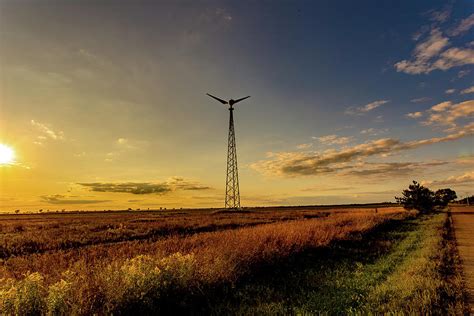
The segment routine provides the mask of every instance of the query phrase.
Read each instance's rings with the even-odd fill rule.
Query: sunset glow
[[[15,154],[13,149],[6,145],[2,144],[0,144],[0,165],[5,165],[13,163],[15,159]]]
[[[84,210],[224,207],[226,188],[226,168],[229,115],[228,107],[209,97],[207,93],[228,100],[251,96],[233,107],[241,206],[338,204],[394,201],[394,196],[414,180],[436,188],[451,187],[463,195],[472,194],[474,150],[474,50],[472,45],[474,20],[472,1],[462,0],[447,4],[441,1],[386,2],[383,6],[376,1],[350,1],[334,5],[318,1],[301,2],[227,1],[94,1],[28,0],[0,2],[0,117],[0,138],[5,144],[14,141],[14,148],[3,146],[0,164],[5,165],[0,183],[1,211],[52,209]]]

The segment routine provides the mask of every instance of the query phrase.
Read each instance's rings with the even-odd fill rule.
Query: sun
[[[10,147],[6,145],[2,144],[0,144],[0,165],[4,165],[13,163],[15,159],[15,155],[14,150]]]

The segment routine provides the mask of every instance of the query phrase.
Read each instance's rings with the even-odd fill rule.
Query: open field
[[[120,212],[115,213],[16,215],[1,215],[0,308],[8,314],[48,313],[53,314],[71,314],[111,313],[118,314],[180,311],[184,313],[243,314],[305,313],[326,311],[331,313],[352,312],[384,312],[388,311],[415,312],[460,311],[464,304],[454,298],[460,286],[457,275],[448,276],[440,273],[451,255],[445,242],[447,213],[421,217],[397,207],[380,208],[352,208],[281,210],[273,209],[234,213],[208,211]]]

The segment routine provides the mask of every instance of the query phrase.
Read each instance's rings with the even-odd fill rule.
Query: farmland
[[[396,207],[368,208],[325,208],[265,209],[230,213],[208,210],[131,212],[0,215],[0,308],[8,314],[38,313],[43,314],[118,314],[180,311],[185,313],[240,314],[379,312],[396,311],[409,313],[418,312],[463,311],[463,304],[458,271],[450,268],[457,261],[446,238],[449,234],[449,218],[445,212],[422,216]]]

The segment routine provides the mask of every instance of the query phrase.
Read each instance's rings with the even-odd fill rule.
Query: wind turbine
[[[207,93],[207,95],[225,105],[228,104],[230,113],[229,122],[228,142],[227,161],[226,186],[225,208],[235,209],[240,208],[240,196],[238,175],[237,158],[236,148],[235,133],[233,115],[233,105],[250,97],[250,96],[245,97],[235,100],[231,99],[227,101]]]

